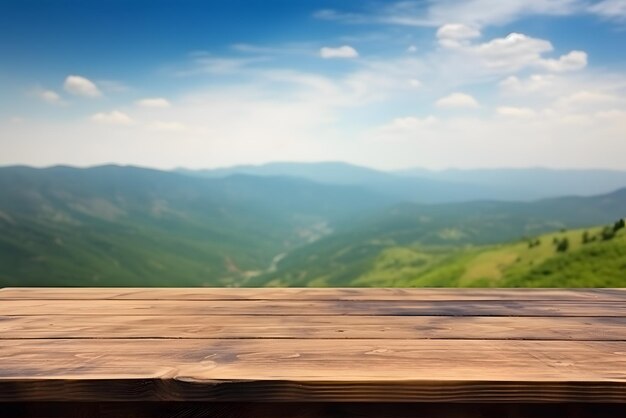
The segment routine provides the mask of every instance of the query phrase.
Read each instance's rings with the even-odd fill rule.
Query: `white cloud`
[[[350,160],[371,165],[447,165],[468,166],[565,164],[560,158],[563,148],[579,150],[580,164],[593,164],[608,156],[605,166],[623,166],[623,161],[592,146],[584,146],[588,134],[605,144],[618,143],[626,130],[619,117],[626,108],[621,102],[602,101],[596,94],[620,95],[626,87],[626,79],[619,73],[600,72],[598,68],[576,72],[559,72],[554,67],[571,67],[577,55],[554,56],[550,42],[523,36],[511,45],[504,46],[468,33],[461,35],[449,29],[439,35],[459,41],[459,48],[420,48],[420,54],[409,55],[404,50],[415,38],[399,36],[389,47],[397,56],[365,56],[343,73],[308,73],[265,65],[261,68],[239,61],[232,67],[188,67],[200,71],[225,71],[234,67],[238,77],[230,83],[208,81],[204,87],[192,86],[176,95],[176,104],[158,111],[141,105],[93,115],[92,122],[132,126],[118,129],[111,139],[110,130],[97,127],[87,119],[71,122],[66,117],[58,120],[30,120],[21,126],[0,123],[0,138],[14,138],[9,155],[0,155],[0,161],[21,159],[30,163],[63,163],[88,164],[111,161],[166,167],[183,164],[196,167],[282,160]],[[368,148],[367,137],[385,135],[398,141],[398,148]],[[377,122],[382,114],[402,115],[407,109],[419,109],[420,115],[395,118],[377,130]],[[482,107],[480,111],[438,111],[433,103],[439,98],[437,107],[468,109]],[[488,146],[495,150],[490,158],[477,151]],[[361,45],[355,39],[342,39],[337,44]],[[492,91],[493,84],[500,80],[500,90]],[[480,104],[469,93],[479,94]],[[527,146],[525,135],[534,135]],[[42,153],[32,154],[32,149],[42,149]],[[598,134],[585,129],[592,125]],[[318,50],[309,45],[308,54]],[[571,153],[568,163],[576,162]],[[434,111],[438,118],[426,116]],[[63,151],[55,151],[52,142]]]
[[[131,117],[126,114],[118,110],[114,110],[110,112],[100,112],[95,114],[90,117],[91,121],[98,123],[104,124],[115,125],[130,125],[134,122]]]
[[[42,100],[48,103],[53,104],[61,104],[62,102],[61,97],[59,94],[52,90],[42,90],[37,92],[37,96]]]
[[[523,107],[501,106],[496,109],[497,114],[504,116],[511,117],[526,118],[534,116],[536,113],[532,108]]]
[[[231,74],[239,72],[243,70],[251,64],[258,62],[266,61],[266,57],[244,58],[234,58],[212,57],[199,57],[194,59],[193,68],[177,72],[177,75],[181,76],[185,76],[203,74]]]
[[[498,82],[501,89],[508,91],[518,92],[523,90],[523,86],[522,82],[519,77],[515,76],[510,76]]]
[[[569,73],[565,74],[536,74],[526,77],[509,76],[499,83],[501,95],[506,100],[514,100],[519,104],[535,109],[538,115],[559,115],[571,121],[583,121],[583,116],[618,108],[626,108],[626,101],[623,97],[622,91],[626,86],[626,78],[615,74],[605,73]]]
[[[603,167],[624,168],[626,107],[622,102],[603,103],[594,108],[560,107],[551,101],[552,109],[548,111],[546,97],[518,97],[508,102],[520,108],[536,109],[534,117],[515,117],[510,110],[498,113],[494,105],[493,112],[439,112],[436,117],[403,115],[408,105],[425,107],[446,85],[422,72],[423,60],[401,60],[368,61],[366,65],[348,76],[331,78],[313,74],[274,70],[273,74],[257,73],[259,79],[236,85],[221,84],[185,95],[179,95],[175,106],[162,110],[155,121],[153,109],[134,107],[131,115],[136,121],[131,128],[118,129],[111,136],[111,130],[99,128],[88,120],[76,121],[44,119],[21,124],[0,123],[0,164],[20,162],[39,165],[59,163],[89,165],[110,161],[166,168],[177,166],[202,167],[283,160],[300,161],[341,160],[381,167],[423,166],[436,168],[546,165],[556,167]],[[555,86],[541,90],[557,91],[559,96],[567,97],[579,90],[618,96],[626,85],[626,78],[619,74],[567,73],[549,76]],[[418,95],[407,87],[407,80],[418,75],[427,88]],[[391,118],[379,127],[375,120],[382,112],[397,110],[403,117]],[[517,76],[515,80],[525,88],[532,77]],[[486,91],[483,108],[491,109],[490,95]],[[273,89],[279,81],[289,88]]]
[[[411,45],[407,47],[406,52],[411,53],[416,53],[418,49],[417,48],[415,45]]]
[[[148,108],[167,108],[171,106],[171,104],[166,98],[160,98],[146,98],[138,100],[134,103],[138,106]]]
[[[591,72],[561,73],[557,74],[533,74],[527,77],[510,76],[502,80],[499,84],[500,92],[508,96],[516,96],[524,100],[531,100],[546,107],[549,99],[557,99],[564,102],[566,97],[568,103],[597,102],[607,102],[621,96],[621,92],[626,86],[626,76],[615,74],[595,71]]]
[[[514,21],[525,16],[538,15],[568,15],[579,11],[582,7],[583,2],[579,0],[465,0],[458,1],[454,0],[441,0],[431,3],[425,13],[427,21],[434,23],[452,21],[479,26],[498,25],[503,25]]]
[[[503,38],[497,38],[485,43],[474,46],[470,51],[478,57],[486,67],[495,70],[516,71],[540,61],[542,54],[553,50],[551,43],[545,40],[532,38],[520,33],[512,33]]]
[[[555,76],[551,74],[532,74],[526,79],[521,79],[516,76],[510,76],[506,78],[499,83],[500,88],[506,93],[525,94],[539,92],[545,92],[552,88],[556,80]]]
[[[357,50],[352,47],[348,45],[344,45],[339,47],[322,47],[320,50],[320,56],[325,59],[336,58],[355,58],[359,56]]]
[[[623,156],[626,151],[626,143],[622,140],[626,127],[626,110],[617,108],[603,112],[585,113],[570,113],[557,110],[549,112],[532,112],[508,109],[490,116],[470,117],[466,116],[441,119],[436,123],[421,123],[417,120],[395,120],[372,131],[366,138],[368,146],[361,149],[360,158],[371,161],[377,161],[379,155],[385,155],[393,166],[419,166],[439,169],[453,167],[512,167],[543,166],[565,168],[579,167],[583,168],[600,167],[624,169]]]
[[[587,64],[587,54],[583,51],[572,51],[567,54],[562,56],[558,59],[546,59],[539,61],[539,65],[550,71],[559,72],[572,71],[584,68]]]
[[[611,107],[617,104],[626,102],[626,100],[614,95],[599,91],[581,90],[560,98],[556,101],[555,105],[559,107],[591,110],[596,110],[603,107]]]
[[[579,70],[585,67],[587,63],[587,54],[582,51],[572,51],[556,59],[547,58],[543,55],[554,50],[553,45],[547,40],[532,37],[519,33],[511,33],[503,38],[495,38],[483,43],[470,43],[468,38],[463,38],[460,34],[458,38],[439,38],[440,43],[452,53],[457,53],[469,60],[476,60],[478,65],[491,72],[516,72],[526,68],[540,68],[547,71],[560,72]]]
[[[11,134],[12,149],[9,154],[0,153],[0,164],[10,160],[42,165],[53,163],[90,165],[111,161],[157,167],[171,167],[183,165],[190,167],[206,167],[235,164],[242,161],[260,163],[278,159],[297,161],[329,160],[333,157],[343,159],[352,152],[343,123],[343,114],[353,107],[364,106],[376,99],[378,81],[369,78],[367,73],[356,73],[345,77],[333,78],[290,70],[263,70],[255,71],[254,77],[238,84],[218,83],[202,88],[195,87],[191,93],[178,95],[175,106],[159,111],[159,116],[155,120],[153,109],[134,106],[132,113],[122,108],[112,112],[102,112],[82,121],[58,120],[44,120],[21,127],[0,124],[0,143]],[[96,123],[119,125],[114,136],[109,129],[98,128]],[[406,90],[406,77],[394,80]],[[31,149],[41,149],[34,155]]]
[[[479,104],[473,96],[464,93],[456,92],[441,98],[436,101],[436,106],[440,108],[478,108]]]
[[[446,48],[453,48],[461,46],[465,44],[470,40],[481,36],[479,29],[462,24],[445,24],[438,29],[436,35],[440,45]]]
[[[72,94],[79,96],[94,98],[95,97],[100,97],[102,94],[96,84],[88,79],[81,76],[75,75],[70,75],[65,79],[64,86],[65,90]]]
[[[605,18],[619,20],[626,20],[626,0],[604,0],[590,6],[588,10],[593,13]]]
[[[478,27],[493,25],[503,25],[527,16],[538,15],[567,15],[583,11],[586,6],[586,1],[581,0],[441,0],[428,2],[416,0],[402,0],[400,1],[383,3],[378,7],[372,7],[364,13],[345,12],[327,9],[316,12],[313,16],[320,19],[339,21],[352,24],[369,24],[373,23],[412,26],[440,26],[449,22],[455,22]]]

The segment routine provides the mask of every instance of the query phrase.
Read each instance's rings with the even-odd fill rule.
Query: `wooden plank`
[[[623,290],[555,290],[519,291],[515,290],[399,289],[245,289],[63,289],[0,289],[0,416],[5,416],[2,406],[14,401],[55,402],[160,402],[174,401],[265,402],[463,402],[546,403],[581,402],[626,404],[626,301]],[[207,412],[200,409],[174,410],[175,416],[193,416]],[[320,403],[313,416],[332,416],[338,409],[323,409]],[[91,410],[86,405],[84,415],[102,415],[104,409]],[[120,409],[116,415],[139,416],[140,410],[131,413]],[[264,416],[256,410],[248,410],[249,416]],[[231,410],[232,416],[242,417],[242,410]],[[375,411],[364,407],[359,414]]]
[[[140,300],[404,300],[423,300],[428,301],[447,300],[451,301],[472,300],[510,300],[519,301],[523,300],[594,301],[626,301],[626,289],[485,289],[413,288],[5,288],[0,290],[0,300],[21,299],[57,299],[68,300],[113,299]]]
[[[253,401],[322,401],[521,402],[626,402],[626,342],[421,340],[202,340],[43,340],[0,340],[0,401],[9,401],[188,400]]]
[[[160,315],[150,316],[94,315],[46,316],[10,316],[0,317],[0,339],[51,338],[169,338],[192,339],[202,338],[247,339],[280,338],[305,339],[485,339],[626,341],[626,318],[567,317],[464,317],[426,316],[266,316],[259,315],[243,316],[229,316],[194,315],[173,317]]]
[[[214,300],[202,301],[189,300],[184,302],[168,300],[4,300],[0,305],[0,316],[51,315],[161,315],[177,316],[182,315],[274,315],[297,316],[317,315],[406,316],[426,315],[433,316],[584,316],[626,317],[626,303],[620,302],[525,301],[334,301],[249,300],[229,301]]]
[[[292,418],[408,418],[420,417],[437,418],[544,418],[578,418],[621,417],[626,415],[626,406],[622,404],[482,404],[412,403],[291,403],[209,402],[125,402],[75,403],[43,402],[41,403],[9,403],[0,405],[0,413],[4,416],[15,418],[118,418],[122,417],[145,418],[273,418],[281,417]]]

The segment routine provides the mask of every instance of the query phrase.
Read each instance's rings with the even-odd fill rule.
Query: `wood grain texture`
[[[76,340],[44,340],[0,340],[0,399],[8,401],[16,398],[34,400],[133,400],[216,400],[289,401],[308,399],[322,401],[521,401],[571,401],[626,402],[626,342],[612,342],[421,340]]]
[[[221,402],[285,403],[291,402],[340,403],[412,402],[436,403],[609,403],[626,406],[626,292],[621,289],[582,290],[326,289],[24,289],[0,289],[0,408],[14,402],[85,402],[111,406],[111,402]],[[105,409],[84,403],[86,414],[102,414]],[[324,416],[324,408],[309,416]],[[122,416],[144,416],[126,411]]]
[[[293,316],[345,315],[370,316],[504,316],[527,317],[535,316],[606,317],[626,317],[626,302],[530,301],[382,301],[298,300],[238,300],[234,301],[216,300],[201,301],[193,300],[186,301],[164,300],[3,300],[0,304],[0,316],[57,315],[71,316],[76,315],[162,315],[174,316],[183,315],[195,315],[234,316],[238,315]]]
[[[173,321],[171,316],[85,315],[53,316],[0,316],[0,339],[40,339],[44,338],[65,339],[128,339],[132,338],[191,339],[342,339],[482,339],[531,340],[626,341],[626,317],[526,317],[522,322],[518,317],[440,316],[274,316],[252,315],[228,316],[196,315],[178,316]]]
[[[424,301],[501,300],[524,301],[532,300],[553,301],[626,301],[626,289],[535,289],[531,288],[515,289],[478,289],[430,288],[2,288],[0,292],[0,300],[7,299],[95,300],[112,299],[139,300],[375,300],[408,301],[413,300]]]

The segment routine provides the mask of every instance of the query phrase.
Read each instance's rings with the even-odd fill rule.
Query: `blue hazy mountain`
[[[475,185],[481,185],[504,192],[508,190],[507,195],[514,199],[519,196],[519,200],[536,199],[568,195],[590,196],[598,194],[607,193],[626,186],[626,171],[594,169],[565,169],[531,168],[472,169],[453,169],[436,171],[417,168],[406,170],[397,171],[396,174],[412,178],[428,179],[451,182],[464,182]]]
[[[306,163],[286,163],[276,162],[257,166],[249,165],[207,170],[178,170],[184,174],[213,178],[222,178],[237,174],[245,174],[257,176],[285,176],[305,179],[326,184],[357,185],[398,199],[426,203],[461,202],[475,200],[496,200],[525,201],[551,197],[572,195],[587,196],[611,192],[626,185],[626,172],[610,170],[566,170],[539,168],[472,169],[464,170],[458,169],[437,171],[422,169],[413,169],[389,172],[338,162]]]
[[[461,201],[490,198],[497,194],[496,190],[480,185],[474,185],[460,182],[416,177],[407,177],[345,163],[333,162],[324,162],[320,163],[273,163],[256,166],[237,166],[229,168],[209,170],[177,170],[189,175],[213,178],[222,178],[238,174],[244,174],[262,177],[271,176],[283,176],[304,179],[324,184],[345,185],[358,186],[395,199],[431,203]]]

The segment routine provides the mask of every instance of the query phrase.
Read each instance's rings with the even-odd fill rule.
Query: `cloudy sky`
[[[162,1],[0,0],[0,165],[21,164],[43,166],[61,163],[82,166],[113,162],[163,168],[180,167],[200,168],[275,161],[344,161],[385,169],[409,167],[596,167],[626,169],[626,0],[529,0],[317,1],[267,0]]]

